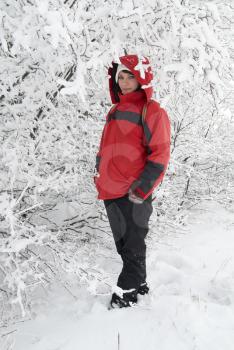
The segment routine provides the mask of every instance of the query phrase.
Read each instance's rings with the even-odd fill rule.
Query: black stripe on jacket
[[[164,170],[164,165],[160,163],[155,163],[151,161],[148,160],[143,171],[140,176],[139,181],[140,179],[140,185],[138,186],[144,193],[148,193],[152,188],[153,187],[155,182],[159,177]]]
[[[110,114],[107,121],[109,122],[112,120],[125,120],[138,125],[142,125],[142,118],[141,114],[135,112],[127,111],[123,111],[115,110],[114,113]]]

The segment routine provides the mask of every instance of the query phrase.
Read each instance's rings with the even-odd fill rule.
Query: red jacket
[[[116,92],[115,74],[117,69],[118,64],[112,63],[113,67],[110,67],[108,71],[110,78],[109,85],[112,102],[116,104],[114,108],[109,111],[103,131],[96,164],[99,175],[95,179],[99,199],[109,199],[121,197],[128,193],[130,186],[134,185],[136,194],[144,199],[148,197],[163,179],[169,161],[170,151],[170,124],[167,114],[156,101],[151,100],[153,90],[151,84],[153,77],[148,61],[145,57],[141,62],[136,55],[127,55],[120,58],[121,63],[125,65],[135,76],[141,86],[140,90],[124,95]],[[147,102],[147,111],[144,123],[142,123],[142,109]]]

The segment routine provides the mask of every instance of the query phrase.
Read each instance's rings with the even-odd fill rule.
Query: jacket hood
[[[139,59],[137,55],[127,55],[119,57],[120,63],[126,66],[128,70],[132,72],[137,80],[140,84],[142,89],[145,93],[148,102],[151,98],[153,93],[153,89],[151,83],[153,76],[151,67],[149,61],[146,57]],[[118,66],[118,63],[112,62],[112,67],[109,67],[108,71],[109,79],[109,87],[111,99],[114,104],[119,102],[118,90],[118,86],[115,80],[115,78]]]

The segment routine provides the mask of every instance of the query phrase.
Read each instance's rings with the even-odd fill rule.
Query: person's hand
[[[128,197],[130,201],[136,204],[142,204],[144,201],[144,199],[136,195],[136,192],[135,194],[131,188],[130,188],[128,193]]]

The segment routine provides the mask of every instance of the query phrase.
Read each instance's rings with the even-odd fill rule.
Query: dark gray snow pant
[[[104,200],[104,203],[111,228],[114,238],[117,250],[121,257],[123,262],[123,267],[118,279],[117,286],[125,290],[132,289],[138,289],[141,283],[146,282],[146,249],[145,238],[148,232],[148,222],[153,210],[152,203],[152,196],[150,196],[141,204],[135,204],[128,200],[128,194],[120,198]]]

